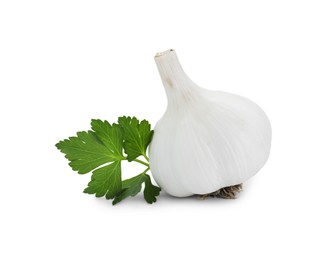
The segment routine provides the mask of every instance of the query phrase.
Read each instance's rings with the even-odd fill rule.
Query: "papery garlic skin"
[[[154,135],[149,148],[149,155],[152,174],[158,185],[169,194],[178,197],[183,197],[195,194],[207,194],[228,186],[240,184],[256,174],[266,162],[269,156],[271,144],[271,126],[268,118],[261,108],[253,102],[241,96],[219,91],[210,91],[199,87],[188,78],[181,66],[174,50],[169,50],[154,56],[168,99],[168,106],[166,112],[156,125],[154,129]]]

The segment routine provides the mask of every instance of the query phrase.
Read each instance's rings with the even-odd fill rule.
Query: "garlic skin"
[[[169,50],[154,56],[168,99],[168,106],[165,113],[155,126],[154,133],[149,149],[149,156],[152,175],[159,186],[172,196],[183,197],[199,194],[207,194],[218,190],[224,187],[240,184],[256,174],[262,168],[269,156],[271,144],[271,126],[268,118],[261,108],[253,102],[241,96],[219,91],[210,91],[199,87],[186,75],[181,66],[174,50]]]

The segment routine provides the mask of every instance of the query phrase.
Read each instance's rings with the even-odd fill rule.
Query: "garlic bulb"
[[[156,125],[154,129],[154,135],[150,146],[149,153],[152,175],[161,188],[171,195],[179,197],[189,196],[195,194],[206,194],[214,192],[222,188],[240,184],[256,174],[263,166],[269,157],[271,142],[271,126],[267,117],[260,107],[246,98],[233,94],[217,91],[211,91],[201,88],[194,83],[190,79],[184,72],[173,49],[155,55],[155,59],[168,99],[168,106],[166,112]]]

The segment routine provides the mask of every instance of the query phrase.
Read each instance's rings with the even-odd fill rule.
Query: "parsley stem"
[[[146,166],[150,169],[150,165],[147,163],[141,160],[137,159],[133,160],[135,161]]]
[[[149,161],[149,159],[147,155],[145,154],[143,154],[143,156],[147,161],[148,163]]]
[[[141,173],[144,175],[145,175],[148,170],[149,172],[150,168],[149,166],[144,172]]]

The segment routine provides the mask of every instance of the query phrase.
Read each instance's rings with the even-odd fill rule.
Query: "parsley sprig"
[[[150,170],[149,159],[146,153],[149,144],[153,135],[153,131],[148,121],[144,120],[140,121],[136,118],[123,116],[118,118],[118,123],[111,124],[107,121],[93,119],[91,122],[91,130],[87,131],[78,132],[76,136],[61,141],[55,145],[65,156],[70,162],[69,164],[72,169],[80,174],[84,174],[92,172],[92,177],[83,193],[93,194],[97,197],[101,197],[105,196],[106,199],[113,199],[113,206],[130,196],[135,196],[140,192],[144,183],[144,198],[149,204],[156,202],[156,198],[162,189],[152,184],[150,176],[146,173]],[[121,171],[121,162],[124,160],[133,161],[141,164],[146,167],[144,171],[138,175],[129,179],[122,180]],[[138,158],[143,157],[145,161]]]

